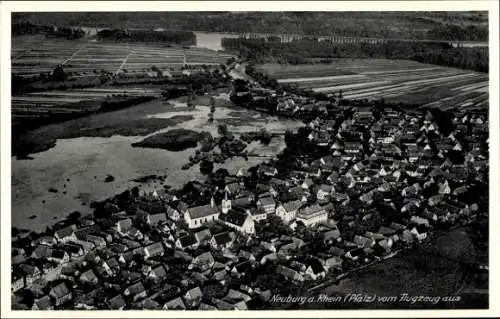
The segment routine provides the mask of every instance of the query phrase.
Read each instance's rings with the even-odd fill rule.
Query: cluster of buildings
[[[488,115],[480,112],[456,113],[449,132],[441,132],[442,124],[429,112],[354,107],[310,121],[304,136],[296,135],[296,143],[320,150],[314,154],[294,153],[286,169],[273,160],[247,171],[241,170],[235,175],[226,177],[222,186],[196,182],[190,195],[162,190],[132,198],[126,205],[110,201],[104,206],[105,216],[86,215],[51,232],[36,236],[31,233],[13,242],[12,287],[16,308],[28,309],[255,309],[266,305],[273,293],[284,292],[292,286],[305,287],[340,276],[347,271],[394,255],[397,251],[425,240],[431,230],[470,222],[480,215],[487,215],[488,151]],[[280,101],[282,107],[292,102]]]

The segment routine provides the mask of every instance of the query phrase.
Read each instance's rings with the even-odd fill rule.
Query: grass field
[[[276,79],[279,83],[293,85],[317,92],[336,93],[341,89],[344,99],[366,99],[370,100],[383,99],[387,101],[400,102],[421,105],[435,106],[445,109],[453,107],[470,108],[478,108],[487,107],[489,96],[488,92],[489,80],[488,74],[424,64],[413,61],[376,59],[339,59],[328,65],[322,64],[287,66],[275,64],[264,64],[257,67]]]
[[[59,64],[63,65],[65,71],[77,75],[93,74],[94,70],[114,73],[129,72],[140,73],[150,70],[154,65],[159,69],[177,69],[184,65],[218,64],[226,62],[230,55],[206,49],[194,48],[185,49],[180,47],[163,47],[156,45],[148,45],[140,43],[122,43],[118,44],[93,42],[86,40],[78,40],[72,41],[51,39],[47,39],[37,36],[15,37],[12,41],[11,57],[12,61],[12,73],[21,76],[37,75],[43,72],[50,72]]]

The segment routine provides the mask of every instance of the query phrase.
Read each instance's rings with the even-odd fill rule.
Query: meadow
[[[488,105],[488,93],[489,79],[488,74],[446,67],[424,64],[415,61],[374,59],[338,59],[329,64],[283,65],[275,64],[261,64],[257,68],[277,80],[281,84],[296,86],[316,92],[331,93],[337,93],[341,91],[344,99],[358,99],[377,100],[382,99],[393,102],[425,106],[434,106],[446,109],[455,107],[466,108],[482,108]]]

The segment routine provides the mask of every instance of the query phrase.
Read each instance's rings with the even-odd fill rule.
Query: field
[[[179,69],[183,65],[207,65],[224,63],[231,55],[210,50],[197,48],[163,47],[157,45],[135,44],[127,44],[101,43],[90,40],[72,41],[51,39],[47,39],[37,36],[15,37],[12,41],[11,57],[12,61],[12,73],[21,76],[37,75],[44,72],[51,72],[57,64],[63,65],[65,71],[77,76],[82,76],[94,74],[103,70],[115,74],[123,72],[132,73],[145,73],[155,66],[159,69]]]
[[[65,113],[86,112],[99,109],[100,103],[92,103],[92,101],[99,101],[116,96],[127,96],[131,97],[140,96],[161,96],[161,88],[142,88],[129,86],[131,87],[111,87],[93,88],[62,90],[53,90],[49,91],[28,93],[21,95],[11,97],[11,104],[13,117],[17,120],[35,117],[49,112],[56,113]],[[85,106],[78,102],[86,102]]]
[[[69,75],[71,81],[86,83],[97,82],[94,88],[57,90],[49,90],[41,92],[29,93],[12,97],[12,110],[17,118],[29,118],[46,112],[69,113],[80,111],[81,105],[75,104],[82,101],[100,100],[115,95],[140,96],[145,95],[160,96],[162,90],[158,87],[147,87],[134,85],[125,87],[111,87],[101,86],[99,78],[101,72],[105,71],[114,74],[126,73],[132,75],[143,76],[155,67],[160,70],[178,70],[184,65],[218,65],[226,62],[230,56],[216,51],[197,48],[167,47],[139,43],[127,44],[102,43],[87,39],[70,41],[58,39],[48,39],[42,36],[20,36],[12,39],[11,57],[12,61],[12,74],[24,77],[28,77],[45,73],[51,73],[57,65],[62,65],[65,73]],[[76,106],[72,108],[71,103]]]
[[[276,79],[281,84],[296,85],[301,88],[310,89],[316,92],[333,93],[341,91],[345,99],[365,99],[372,100],[383,99],[387,101],[408,103],[419,105],[435,106],[445,109],[454,107],[469,108],[483,108],[488,106],[488,93],[489,79],[488,74],[419,63],[414,61],[373,59],[339,59],[328,65],[322,64],[287,66],[275,64],[264,64],[257,67]]]

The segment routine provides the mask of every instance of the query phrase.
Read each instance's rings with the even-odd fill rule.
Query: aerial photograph
[[[230,310],[489,309],[489,11],[196,11],[76,12],[12,12],[10,64],[11,80],[11,310]]]

